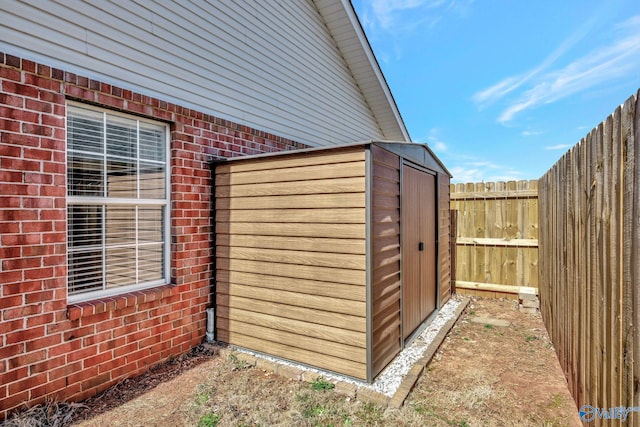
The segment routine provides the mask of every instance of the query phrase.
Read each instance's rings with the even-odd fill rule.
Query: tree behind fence
[[[579,407],[586,404],[599,408],[639,406],[640,344],[638,324],[640,319],[640,237],[640,110],[638,106],[638,95],[634,95],[562,157],[539,181],[540,233],[539,237],[540,277],[539,288],[542,315],[568,380],[569,387]],[[639,425],[640,413],[633,413],[624,425]]]

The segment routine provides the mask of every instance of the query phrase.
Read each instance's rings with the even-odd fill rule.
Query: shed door
[[[408,166],[404,165],[402,181],[402,276],[403,320],[403,338],[407,339],[416,329],[436,308],[436,228],[435,177],[431,175]]]

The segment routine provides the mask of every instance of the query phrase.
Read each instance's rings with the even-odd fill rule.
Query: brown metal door
[[[436,210],[435,199],[435,177],[431,175],[408,166],[403,165],[401,218],[402,222],[402,282],[403,314],[403,339],[409,337],[415,330],[436,308],[436,239],[435,214]]]

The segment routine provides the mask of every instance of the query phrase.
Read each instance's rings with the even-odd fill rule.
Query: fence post
[[[450,273],[451,281],[451,292],[452,294],[456,293],[456,261],[457,225],[458,211],[453,209],[450,212],[450,263],[451,275]]]

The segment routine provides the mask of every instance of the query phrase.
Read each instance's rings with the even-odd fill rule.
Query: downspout
[[[206,340],[209,344],[215,342],[216,338],[216,327],[215,323],[216,319],[216,279],[217,275],[216,262],[216,232],[215,228],[216,210],[216,199],[215,195],[216,181],[215,171],[216,167],[215,161],[211,161],[210,165],[212,186],[211,191],[211,211],[212,225],[210,233],[210,241],[212,246],[211,267],[211,275],[212,273],[210,290],[211,298],[210,307],[206,309],[207,322],[206,325]]]

